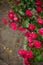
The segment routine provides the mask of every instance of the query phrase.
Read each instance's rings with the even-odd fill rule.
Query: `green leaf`
[[[37,20],[35,16],[32,16],[32,21],[34,22],[38,21]]]
[[[18,11],[19,14],[23,16],[25,15],[23,11],[19,10],[21,11]]]
[[[23,27],[24,27],[28,28],[29,24],[28,20],[26,20],[22,22]]]
[[[42,38],[43,40],[43,35]]]
[[[43,59],[42,55],[39,55],[35,57],[35,60],[39,62],[39,61],[43,61]]]
[[[43,11],[41,11],[40,15],[43,20]]]
[[[40,50],[35,48],[32,48],[32,50],[35,56],[40,55]]]
[[[28,44],[27,40],[23,43],[26,45]]]

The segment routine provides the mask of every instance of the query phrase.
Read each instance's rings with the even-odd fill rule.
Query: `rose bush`
[[[8,20],[4,18],[2,18],[3,23],[8,25],[9,23],[9,25],[12,30],[16,30],[17,29],[22,32],[23,32],[24,36],[26,37],[26,41],[24,43],[26,46],[26,50],[20,49],[19,48],[18,52],[23,58],[25,65],[35,65],[33,63],[37,64],[34,62],[37,62],[42,61],[43,63],[43,58],[42,54],[43,50],[43,0],[17,0],[15,1],[16,0],[12,1],[13,5],[10,7],[13,8],[9,11],[8,12]],[[9,0],[9,2],[10,2],[10,1]]]

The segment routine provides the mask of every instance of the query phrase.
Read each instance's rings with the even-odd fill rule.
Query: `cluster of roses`
[[[16,22],[17,23],[18,22],[19,24],[19,20],[17,16],[14,16],[14,10],[13,12],[12,10],[8,12],[8,16],[10,20],[11,20],[9,26],[10,24],[10,27],[14,30],[16,30],[17,26]],[[30,23],[28,28],[26,29],[29,30],[34,30],[35,29],[35,25],[31,23]],[[29,17],[33,15],[32,14],[30,10],[28,10],[30,9],[26,10],[25,15]],[[37,22],[38,24],[42,24],[43,26],[43,20],[39,17],[38,16]],[[24,30],[25,32],[26,28],[24,28],[21,26],[19,26],[18,29],[23,32]],[[2,18],[2,20],[4,24],[8,24],[8,20],[7,22],[6,18]],[[42,36],[43,34],[43,28],[39,28],[41,29],[38,29],[38,31]]]
[[[35,2],[36,6],[36,10],[39,12],[43,11],[42,10],[42,6],[43,2],[40,0],[36,0],[36,4]]]
[[[28,59],[34,58],[33,57],[33,53],[30,49],[29,51],[20,49],[19,51],[18,49],[18,53],[23,57],[23,62],[24,60],[25,65],[30,65],[30,63]]]
[[[34,31],[36,29],[36,26],[34,25],[34,23],[29,23],[29,25],[28,28],[24,27],[22,25],[18,26],[17,23],[19,23],[20,22],[20,20],[22,17],[19,19],[18,16],[15,14],[15,12],[12,10],[11,11],[8,11],[8,18],[9,18],[9,23],[8,22],[5,18],[2,18],[2,20],[4,24],[9,24],[10,28],[14,30],[18,29],[20,31],[24,33],[24,36],[27,38],[27,41],[28,41],[28,45],[30,48],[34,48],[35,47],[35,48],[38,48],[38,49],[42,47],[42,45],[41,44],[42,42],[40,42],[40,40],[37,40],[37,37],[38,37],[38,33],[39,35],[43,36],[43,27],[41,27],[41,28],[37,29],[37,32]],[[30,65],[30,62],[28,61],[28,58],[33,58],[33,55],[34,55],[33,53],[32,50],[22,50],[21,48],[18,52],[24,58],[24,63],[25,63],[25,65]],[[36,5],[36,13],[38,13],[42,11],[42,7],[41,7],[43,3],[42,2],[41,0],[36,0],[35,5]],[[36,23],[41,25],[43,25],[43,19],[41,19],[41,17],[35,15],[37,19],[37,22]],[[28,9],[25,11],[25,14],[28,18],[32,16],[32,12],[30,11],[30,9]],[[25,22],[25,21],[24,21]],[[33,32],[34,31],[34,32]]]

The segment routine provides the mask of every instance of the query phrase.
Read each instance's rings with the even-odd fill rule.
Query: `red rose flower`
[[[25,37],[29,37],[30,33],[31,32],[25,32],[24,35]]]
[[[39,34],[43,35],[43,28],[39,28],[41,29],[38,29]]]
[[[18,18],[16,17],[15,16],[13,20],[15,21],[18,21]]]
[[[41,6],[42,5],[42,1],[41,0],[39,1],[39,0],[35,2],[37,3],[35,3],[37,6]]]
[[[2,22],[5,24],[8,24],[8,20],[7,22],[6,18],[2,18]]]
[[[28,37],[28,42],[31,43],[32,43],[33,39],[30,37]]]
[[[36,8],[37,12],[41,12],[42,10],[43,9],[39,6]]]
[[[28,43],[28,46],[32,48],[33,47],[33,43]]]
[[[28,8],[28,10],[26,10],[25,14],[27,14],[25,15],[29,17],[32,16],[32,13]]]
[[[38,18],[38,22],[39,24],[43,24],[43,20],[40,18]]]
[[[19,49],[18,51],[19,55],[21,55],[24,59],[26,55],[26,53],[27,51],[22,49]]]
[[[27,58],[22,59],[24,60],[24,64],[26,65],[30,65],[30,63]]]
[[[14,11],[10,10],[9,12],[8,10],[8,17],[13,20],[14,16]]]
[[[19,26],[18,29],[19,31],[24,32],[25,32],[26,28],[24,28],[21,26]]]
[[[28,52],[27,50],[26,57],[29,58],[33,58],[33,53],[30,49]]]
[[[16,30],[17,26],[15,22],[11,22],[10,25],[11,29]]]
[[[33,42],[35,47],[37,48],[41,48],[41,42],[37,40],[33,40],[35,41]]]
[[[28,45],[29,47],[33,47],[33,40],[30,36],[28,39]]]
[[[37,22],[40,24],[43,24],[43,20],[40,18],[39,17]]]
[[[31,50],[27,51],[28,50],[19,49],[18,52],[23,58],[33,58],[33,52]]]
[[[29,25],[28,29],[30,30],[34,30],[35,28],[35,27],[32,23],[30,24]]]
[[[29,36],[34,39],[37,38],[37,33],[36,32],[32,32],[32,34],[31,32]]]

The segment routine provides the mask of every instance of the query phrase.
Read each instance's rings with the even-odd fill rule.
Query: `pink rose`
[[[19,26],[18,29],[19,31],[24,32],[25,32],[26,28],[24,28],[21,26]]]
[[[30,37],[28,37],[28,43],[32,43],[33,39]]]
[[[29,37],[30,32],[25,32],[24,35],[25,37]]]
[[[37,0],[35,4],[38,6],[41,6],[42,5],[42,1],[40,0],[41,1]]]
[[[11,29],[16,30],[17,26],[15,22],[11,22],[10,25]]]
[[[24,64],[26,65],[30,65],[30,63],[27,58],[22,59],[24,60]]]
[[[32,32],[32,34],[31,32],[29,36],[34,39],[37,38],[37,33],[36,32]]]
[[[8,24],[8,20],[7,22],[6,18],[2,18],[2,22],[5,24]]]
[[[33,47],[33,43],[28,43],[28,46],[32,48]]]
[[[33,53],[30,49],[28,52],[27,50],[26,57],[29,58],[33,58]]]
[[[14,17],[14,21],[18,21],[18,18],[16,17]]]
[[[31,15],[32,17],[32,13],[29,9],[25,11],[26,16],[30,17]]]
[[[24,59],[26,55],[26,53],[27,51],[22,49],[19,49],[18,51],[19,55],[21,55]]]
[[[36,8],[37,12],[41,12],[42,10],[43,9],[39,6]]]
[[[14,16],[14,11],[10,10],[9,12],[8,10],[8,17],[13,20]]]
[[[33,47],[33,39],[30,37],[28,37],[28,45],[29,47]]]
[[[30,30],[34,30],[35,28],[35,27],[32,23],[30,24],[29,25],[28,29]]]
[[[43,35],[43,28],[39,28],[41,29],[38,29],[39,34]]]
[[[41,42],[37,40],[34,40],[33,44],[34,42],[34,47],[39,48],[41,48]]]
[[[39,17],[37,22],[40,24],[43,24],[43,20],[40,18]]]

